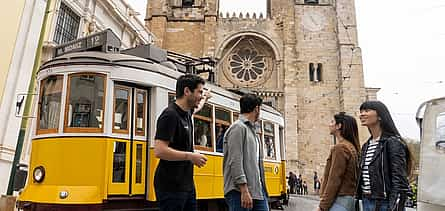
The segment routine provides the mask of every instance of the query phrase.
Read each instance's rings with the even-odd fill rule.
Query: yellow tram
[[[169,62],[167,52],[151,46],[142,46],[118,53],[114,47],[106,45],[107,35],[100,37],[88,37],[79,41],[74,41],[56,49],[57,57],[43,64],[38,72],[39,104],[32,130],[32,147],[28,181],[18,200],[18,208],[26,210],[88,210],[127,209],[135,210],[156,207],[153,180],[154,174],[158,161],[153,152],[153,142],[156,120],[164,108],[174,100],[175,79],[184,73],[179,63]],[[194,175],[198,201],[201,210],[223,209],[223,194],[222,149],[219,141],[224,131],[239,115],[238,95],[207,82],[204,89],[211,89],[213,96],[199,113],[194,115],[195,131],[194,135],[195,149],[209,158],[206,167],[194,169]],[[259,132],[264,145],[266,182],[271,202],[279,202],[286,197],[284,130],[284,121],[282,115],[271,107],[265,105],[262,109]],[[102,42],[102,46],[96,43],[90,49],[102,51],[88,51],[74,48],[82,45],[75,42],[85,42],[86,46],[91,45],[91,41]]]

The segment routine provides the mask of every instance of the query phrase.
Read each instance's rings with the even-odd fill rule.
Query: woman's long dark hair
[[[382,132],[382,136],[395,136],[399,138],[405,145],[407,150],[407,170],[409,175],[411,175],[413,168],[414,161],[413,159],[413,155],[406,142],[401,136],[398,130],[397,129],[388,109],[382,102],[378,101],[365,101],[360,107],[360,111],[369,109],[371,110],[375,110],[377,114],[380,119],[380,125]]]
[[[343,112],[337,113],[339,114],[334,115],[335,123],[337,124],[341,124],[340,133],[341,136],[348,141],[351,142],[357,151],[357,153],[360,153],[360,145],[358,132],[358,128],[356,120],[354,117],[347,115]]]

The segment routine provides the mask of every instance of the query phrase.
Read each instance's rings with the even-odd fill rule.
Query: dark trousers
[[[389,202],[388,200],[381,200],[375,199],[363,198],[362,202],[364,211],[390,211]],[[405,207],[403,206],[396,209],[395,209],[396,211],[401,210],[406,211]]]
[[[157,200],[159,204],[160,211],[195,211],[197,210],[197,206],[196,195],[195,190],[188,192],[164,192],[156,191],[156,194]]]
[[[290,187],[290,192],[291,194],[295,194],[295,184],[291,184]]]

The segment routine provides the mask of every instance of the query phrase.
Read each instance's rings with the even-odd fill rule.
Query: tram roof
[[[55,66],[71,64],[106,64],[113,65],[111,64],[117,65],[122,64],[137,67],[137,68],[144,67],[143,64],[151,64],[145,68],[153,68],[152,64],[156,64],[152,61],[139,57],[124,54],[114,53],[106,53],[95,51],[85,51],[83,52],[78,52],[65,54],[61,56],[52,59],[46,62],[41,65],[40,70]]]
[[[424,117],[426,106],[429,103],[438,101],[445,100],[445,97],[440,97],[442,98],[437,98],[431,99],[422,103],[418,108],[416,114],[416,120],[419,126],[420,126],[421,122]]]
[[[117,66],[140,69],[140,70],[155,71],[161,72],[170,76],[176,78],[185,73],[144,58],[125,54],[115,53],[107,53],[95,51],[84,51],[82,52],[78,52],[68,53],[49,60],[41,65],[40,70],[43,70],[48,68],[72,65],[94,65]],[[240,95],[232,91],[223,88],[211,83],[206,83],[206,88],[211,88],[212,91],[224,96],[239,101]],[[277,110],[272,107],[267,105],[263,105],[262,108],[266,111],[276,115],[282,115]]]

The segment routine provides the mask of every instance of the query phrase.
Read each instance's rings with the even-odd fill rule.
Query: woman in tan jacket
[[[330,133],[335,136],[337,143],[332,148],[329,155],[324,172],[324,179],[321,187],[319,209],[317,210],[326,211],[355,211],[354,198],[356,190],[357,179],[358,154],[360,147],[358,133],[358,129],[356,121],[353,117],[342,112],[333,116],[334,118],[329,125]]]

